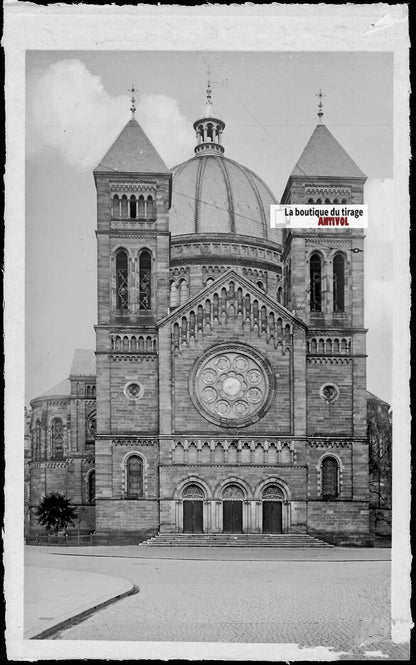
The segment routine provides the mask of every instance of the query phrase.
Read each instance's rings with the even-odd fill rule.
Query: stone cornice
[[[171,462],[173,463],[166,464],[160,463],[159,468],[168,467],[197,467],[198,471],[202,467],[210,467],[208,468],[216,467],[220,468],[239,467],[268,468],[266,469],[277,468],[281,469],[290,468],[306,469],[308,465],[291,463],[286,464],[280,463],[262,463],[258,464],[254,463],[230,462],[217,463],[199,462],[177,463]]]
[[[113,446],[128,446],[132,447],[137,446],[154,446],[158,444],[158,440],[154,438],[122,438],[116,439],[112,436],[112,442]]]
[[[306,442],[307,447],[314,448],[322,448],[326,449],[331,448],[350,448],[352,445],[352,441],[348,439],[342,439],[328,440],[324,441],[319,439],[312,439]]]

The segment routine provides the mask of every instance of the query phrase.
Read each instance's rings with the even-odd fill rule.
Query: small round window
[[[144,390],[143,386],[139,382],[134,381],[127,383],[124,389],[124,393],[126,397],[132,400],[139,400],[143,396]]]
[[[338,387],[334,384],[325,384],[321,386],[319,393],[321,398],[328,403],[334,402],[339,396],[339,391]]]

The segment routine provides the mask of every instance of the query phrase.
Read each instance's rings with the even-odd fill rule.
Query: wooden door
[[[282,533],[282,503],[279,501],[263,501],[263,533]]]
[[[242,509],[243,505],[242,501],[234,500],[227,500],[223,502],[223,529],[224,533],[242,533]]]
[[[183,502],[183,531],[186,533],[203,533],[203,502],[198,500],[187,500]]]

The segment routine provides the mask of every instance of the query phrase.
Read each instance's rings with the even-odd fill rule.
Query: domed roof
[[[207,154],[200,153],[172,169],[173,177],[173,192],[172,205],[169,216],[169,224],[172,235],[213,233],[236,234],[260,238],[280,242],[280,231],[270,228],[270,205],[278,203],[272,192],[259,176],[237,162],[218,154],[207,152]]]

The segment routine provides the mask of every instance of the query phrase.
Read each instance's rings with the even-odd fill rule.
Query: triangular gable
[[[208,298],[213,298],[215,294],[232,281],[235,286],[235,293],[239,288],[243,289],[244,297],[248,293],[252,299],[257,301],[260,308],[265,306],[269,312],[271,311],[287,323],[296,325],[306,329],[306,324],[300,319],[295,316],[281,304],[271,298],[255,284],[252,281],[237,273],[234,269],[230,268],[210,284],[199,291],[198,293],[161,320],[157,324],[159,328],[169,323],[173,323],[195,310],[201,305],[203,306]]]

